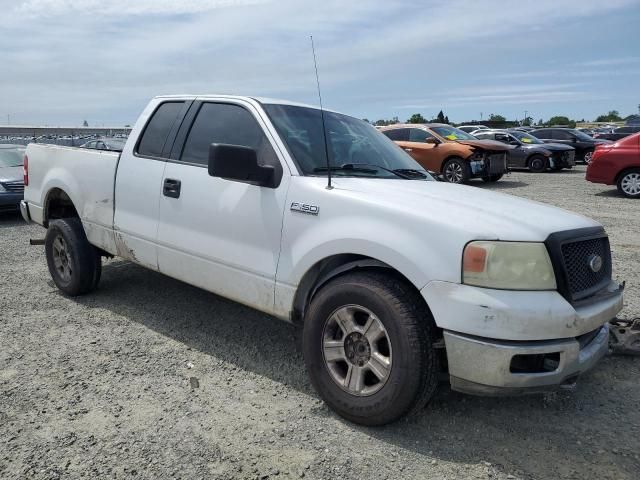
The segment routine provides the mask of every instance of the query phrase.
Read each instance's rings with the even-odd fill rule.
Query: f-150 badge
[[[319,207],[315,205],[305,204],[307,203],[292,202],[290,210],[312,215],[319,215]]]

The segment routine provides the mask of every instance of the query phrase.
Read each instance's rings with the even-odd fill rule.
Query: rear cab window
[[[185,101],[170,101],[162,103],[158,106],[145,127],[138,144],[136,151],[137,154],[142,156],[160,158],[168,158],[169,152],[171,146],[166,144],[168,139],[177,122],[181,120],[184,114],[185,106]]]

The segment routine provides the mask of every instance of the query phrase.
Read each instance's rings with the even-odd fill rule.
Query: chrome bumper
[[[540,341],[520,341],[516,342],[493,340],[479,337],[469,336],[445,330],[444,334],[452,389],[466,393],[481,395],[516,395],[556,389],[561,387],[569,388],[574,386],[579,375],[592,368],[608,351],[609,324],[604,324],[588,342],[581,342],[576,338]],[[532,355],[538,357],[525,357],[532,360],[544,360],[544,368],[535,368],[530,372],[523,372],[521,368],[514,371],[512,362],[515,355]]]
[[[29,223],[32,221],[30,216],[29,209],[27,202],[21,199],[20,204],[20,211],[22,216],[27,223]]]

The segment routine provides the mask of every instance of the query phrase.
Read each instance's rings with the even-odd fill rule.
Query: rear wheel
[[[315,295],[306,314],[303,336],[303,353],[312,384],[327,404],[340,415],[351,421],[366,425],[382,425],[396,420],[402,416],[423,407],[436,389],[440,361],[432,345],[436,340],[435,324],[423,301],[410,285],[396,278],[377,273],[365,272],[345,275],[331,281]]]
[[[482,179],[484,182],[491,183],[499,181],[503,176],[503,174],[497,174],[486,177],[482,177]]]
[[[97,249],[88,242],[80,220],[76,218],[69,218],[50,221],[45,240],[45,252],[50,273],[54,282],[59,289],[69,296],[75,296],[85,294],[96,288],[101,276],[101,257]]]
[[[622,173],[619,177],[617,183],[617,187],[620,193],[630,198],[640,198],[640,169],[633,169]]]
[[[461,184],[466,183],[470,177],[470,169],[468,164],[462,158],[456,157],[446,161],[442,170],[442,175],[445,180],[450,183]]]
[[[547,165],[547,160],[541,155],[533,155],[529,160],[528,164],[530,172],[537,173],[541,173],[546,171]]]

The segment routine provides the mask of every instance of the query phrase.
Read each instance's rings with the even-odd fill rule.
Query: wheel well
[[[632,171],[636,171],[640,172],[640,167],[629,167],[622,170],[616,175],[615,179],[615,183],[617,184],[621,177],[625,174]]]
[[[538,152],[533,152],[527,157],[526,164],[528,168],[530,165],[531,160],[535,157],[540,157],[546,162],[547,159],[544,156],[544,155]]]
[[[298,325],[303,323],[306,309],[316,292],[331,279],[355,270],[382,270],[386,274],[400,278],[417,291],[416,287],[402,274],[389,265],[373,258],[362,255],[350,254],[339,254],[324,259],[318,262],[307,271],[302,278],[298,286],[294,299],[291,320]]]
[[[78,213],[69,196],[62,190],[58,188],[53,188],[48,194],[46,198],[45,204],[44,219],[43,223],[45,227],[48,227],[49,220],[54,219],[79,217]]]

